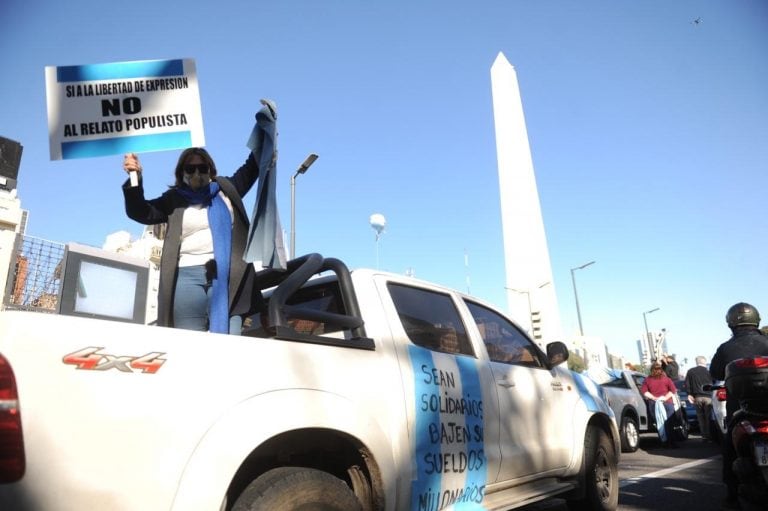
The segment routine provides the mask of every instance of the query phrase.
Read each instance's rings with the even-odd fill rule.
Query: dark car
[[[688,391],[687,386],[684,380],[674,380],[681,406],[684,409],[688,424],[691,429],[699,430],[698,419],[695,406],[688,401]]]

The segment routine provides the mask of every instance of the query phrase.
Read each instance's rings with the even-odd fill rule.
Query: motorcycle
[[[728,395],[738,399],[739,409],[734,414],[728,425],[731,440],[737,456],[732,466],[735,474],[739,480],[739,498],[743,509],[764,509],[768,498],[768,357],[755,357],[735,360],[726,366],[725,387]]]

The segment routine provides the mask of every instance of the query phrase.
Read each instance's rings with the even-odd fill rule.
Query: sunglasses
[[[183,166],[183,170],[186,174],[191,175],[197,171],[201,174],[208,174],[210,170],[209,164],[186,164]]]

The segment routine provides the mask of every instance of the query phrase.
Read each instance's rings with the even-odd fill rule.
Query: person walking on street
[[[726,322],[732,333],[732,337],[727,341],[719,346],[710,364],[710,374],[714,380],[725,380],[725,369],[727,364],[737,359],[758,356],[768,356],[768,338],[758,328],[760,317],[758,310],[748,303],[741,302],[730,307],[726,315]],[[722,443],[723,481],[727,489],[727,495],[722,510],[740,509],[737,492],[738,488],[738,480],[732,469],[736,454],[732,444],[730,426],[728,432]],[[739,407],[738,401],[728,394],[726,402],[726,423],[728,424]]]
[[[679,367],[673,356],[669,354],[664,354],[661,359],[661,362],[664,373],[671,379],[674,381],[679,380]]]
[[[664,372],[660,362],[654,362],[651,369],[651,373],[644,381],[641,388],[641,393],[648,401],[649,405],[649,409],[655,419],[657,431],[664,433],[663,438],[664,445],[671,448],[678,448],[674,438],[674,428],[676,417],[676,412],[673,399],[677,391],[675,384]],[[658,403],[663,405],[663,411],[659,409]]]
[[[711,441],[710,420],[712,405],[711,393],[704,390],[702,386],[713,383],[712,377],[706,366],[707,360],[705,356],[697,356],[695,360],[697,365],[686,373],[685,383],[688,393],[688,401],[694,405],[702,438],[707,441]]]

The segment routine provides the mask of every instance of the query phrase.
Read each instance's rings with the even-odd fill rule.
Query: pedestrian
[[[656,428],[665,446],[672,448],[678,448],[674,436],[674,430],[676,415],[674,400],[677,390],[673,381],[664,372],[661,363],[657,361],[653,363],[650,374],[644,381],[641,387],[641,393],[648,402],[649,411],[655,419]]]
[[[664,372],[668,377],[674,381],[679,380],[679,367],[673,355],[667,354],[663,354],[661,361],[662,367]]]
[[[712,384],[713,380],[711,375],[707,367],[707,358],[703,356],[698,356],[695,358],[696,366],[687,371],[685,381],[688,394],[688,400],[695,408],[701,435],[704,440],[708,441],[712,440],[710,429],[710,419],[712,408],[712,403],[711,392],[705,391],[702,386]]]
[[[725,380],[725,371],[727,364],[737,359],[758,356],[768,356],[768,338],[758,328],[760,317],[758,310],[748,303],[740,302],[730,307],[726,315],[726,322],[732,333],[732,337],[727,341],[719,346],[711,362],[709,371],[713,380]],[[723,481],[728,492],[721,508],[727,510],[740,509],[737,492],[738,486],[738,479],[732,469],[732,465],[736,458],[736,453],[732,444],[730,426],[722,444]],[[728,395],[726,401],[726,424],[729,424],[732,417],[739,407],[738,401]]]
[[[249,221],[242,199],[252,187],[259,176],[258,164],[252,152],[241,167],[230,177],[219,177],[213,159],[204,148],[193,147],[184,150],[179,157],[174,172],[175,182],[159,197],[147,200],[144,193],[141,162],[136,154],[130,152],[124,156],[123,167],[127,173],[136,172],[138,179],[134,184],[129,178],[123,185],[126,214],[132,219],[146,226],[167,223],[162,249],[158,295],[158,325],[193,330],[240,334],[241,318],[235,314],[230,317],[230,311],[243,309],[242,300],[252,300],[251,295],[239,289],[249,265],[242,259],[247,241]]]

